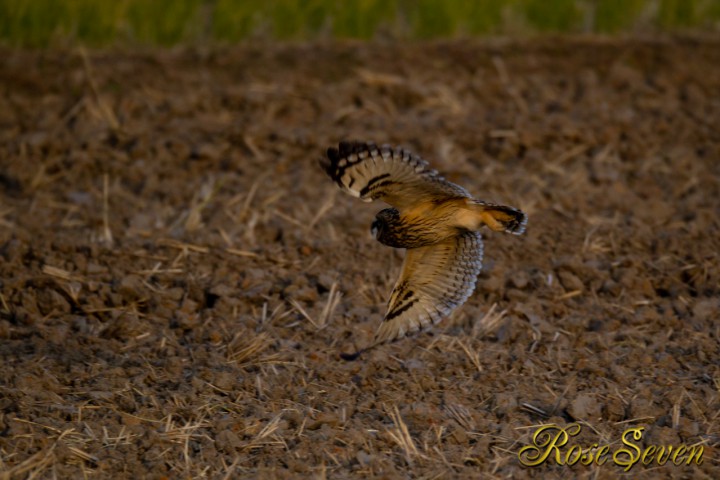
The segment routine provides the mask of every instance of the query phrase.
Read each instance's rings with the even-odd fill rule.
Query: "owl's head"
[[[399,219],[399,212],[393,208],[389,208],[379,211],[371,225],[371,235],[377,240],[381,241],[384,236]]]

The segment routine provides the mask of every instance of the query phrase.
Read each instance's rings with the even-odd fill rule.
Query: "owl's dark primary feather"
[[[378,147],[373,143],[357,142],[341,142],[338,148],[328,148],[327,159],[322,165],[330,177],[346,192],[367,202],[380,198],[387,203],[399,209],[407,208],[418,202],[425,201],[430,197],[439,199],[456,198],[470,198],[470,194],[463,188],[447,181],[434,170],[429,168],[426,161],[406,150],[385,145]]]

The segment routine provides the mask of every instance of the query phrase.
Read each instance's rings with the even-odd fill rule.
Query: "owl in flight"
[[[342,354],[343,359],[351,360],[357,358],[363,351],[385,342],[401,338],[437,323],[466,301],[473,291],[481,268],[483,244],[479,230],[484,224],[492,230],[519,235],[525,231],[527,216],[521,211],[512,207],[493,204],[474,199],[465,189],[444,179],[422,159],[406,150],[385,145],[379,147],[369,142],[341,142],[338,148],[329,148],[321,164],[325,171],[345,192],[366,202],[379,199],[392,206],[379,212],[371,226],[371,232],[378,241],[390,247],[407,249],[400,275],[391,293],[387,311],[371,345],[353,354]]]

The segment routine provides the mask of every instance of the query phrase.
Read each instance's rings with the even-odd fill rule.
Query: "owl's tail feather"
[[[471,202],[475,211],[480,215],[482,222],[495,231],[510,233],[516,235],[524,233],[527,223],[527,215],[523,212],[513,207],[488,203],[475,200]]]

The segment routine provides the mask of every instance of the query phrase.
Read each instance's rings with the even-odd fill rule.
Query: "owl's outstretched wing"
[[[483,251],[482,236],[476,232],[467,231],[459,235],[440,243],[429,246],[407,250],[400,276],[395,285],[391,294],[386,315],[376,333],[374,340],[371,344],[352,353],[341,353],[340,357],[346,360],[355,360],[364,352],[386,342],[395,340],[428,327],[438,322],[467,300],[474,290],[478,276],[481,270]]]
[[[407,250],[400,276],[391,294],[386,315],[376,334],[373,345],[401,338],[406,335],[426,328],[438,322],[467,300],[474,290],[482,262],[483,246],[481,235],[476,232],[465,232],[453,238],[430,246]]]
[[[427,162],[418,156],[400,148],[395,148],[385,145],[378,147],[374,143],[356,142],[341,142],[338,148],[328,148],[327,159],[321,160],[321,165],[332,179],[346,192],[367,202],[380,199],[399,209],[408,208],[421,202],[446,200],[453,198],[469,198],[470,194],[463,188],[446,180],[434,170],[429,168]]]

